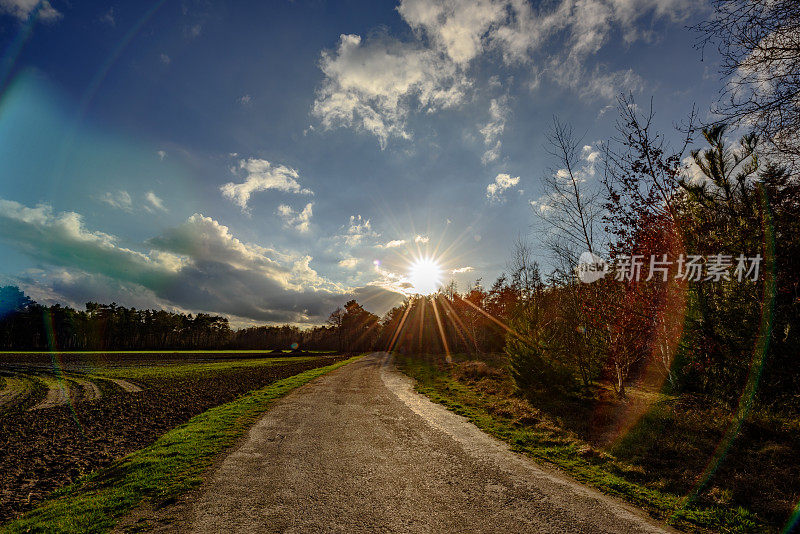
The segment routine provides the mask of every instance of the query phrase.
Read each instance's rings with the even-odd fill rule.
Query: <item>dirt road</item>
[[[282,399],[254,426],[240,447],[224,459],[209,479],[193,509],[193,532],[661,532],[671,531],[640,512],[508,450],[507,446],[485,435],[467,421],[413,391],[411,381],[393,369],[386,355],[376,353],[319,379]]]

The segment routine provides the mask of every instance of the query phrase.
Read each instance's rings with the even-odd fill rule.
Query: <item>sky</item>
[[[708,14],[705,4],[694,0],[457,0],[229,2],[220,1],[98,2],[0,0],[0,284],[16,284],[37,301],[82,307],[86,301],[227,315],[235,326],[270,323],[321,324],[335,307],[354,297],[373,313],[382,314],[414,290],[411,265],[429,258],[464,291],[479,278],[488,287],[506,268],[515,240],[529,240],[544,266],[548,260],[539,239],[544,231],[533,211],[541,205],[543,177],[558,171],[546,147],[546,132],[554,116],[572,125],[582,137],[585,179],[598,181],[597,144],[614,134],[616,96],[631,91],[639,103],[653,102],[657,126],[667,132],[687,118],[693,106],[705,111],[720,88],[714,55],[694,48],[698,36],[688,27]]]

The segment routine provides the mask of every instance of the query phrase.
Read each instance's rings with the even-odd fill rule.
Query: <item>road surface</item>
[[[464,419],[414,392],[411,380],[393,369],[387,354],[375,353],[329,374],[297,390],[275,404],[256,424],[239,447],[222,461],[206,483],[190,514],[193,532],[542,532],[672,532],[643,513],[508,450],[506,445],[486,435]]]

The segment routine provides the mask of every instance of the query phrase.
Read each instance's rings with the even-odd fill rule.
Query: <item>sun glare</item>
[[[411,265],[408,273],[409,281],[412,285],[411,290],[415,293],[426,295],[436,292],[442,283],[442,269],[436,261],[430,258],[420,258]]]

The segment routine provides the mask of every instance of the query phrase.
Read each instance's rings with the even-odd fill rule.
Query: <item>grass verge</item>
[[[519,420],[495,410],[490,414],[491,405],[498,400],[490,394],[460,382],[439,367],[424,359],[398,355],[395,360],[399,369],[416,380],[415,389],[432,400],[467,418],[480,429],[510,444],[512,449],[557,466],[574,478],[607,493],[621,498],[645,510],[654,516],[680,529],[693,532],[768,532],[772,529],[743,507],[709,505],[689,503],[681,496],[667,492],[643,483],[640,470],[604,451],[597,450],[571,435],[549,421],[538,421],[520,424]]]
[[[276,399],[318,377],[361,357],[357,356],[328,366],[309,370],[291,377],[277,381],[232,402],[210,409],[165,434],[152,445],[131,454],[112,465],[54,493],[51,499],[23,516],[0,527],[1,532],[107,532],[127,513],[146,501],[156,506],[170,502],[179,495],[196,487],[202,482],[202,474],[212,464],[214,457],[235,443]]]

